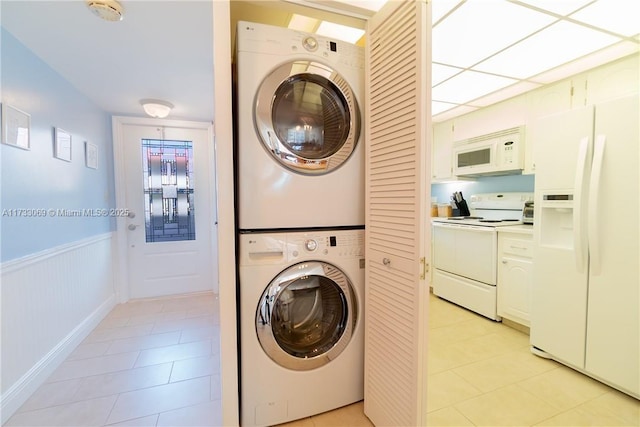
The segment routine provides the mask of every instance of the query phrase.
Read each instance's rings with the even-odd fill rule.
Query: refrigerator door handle
[[[577,165],[575,178],[573,202],[574,203],[573,216],[573,230],[574,250],[576,266],[577,271],[581,273],[585,270],[587,258],[586,225],[583,209],[583,204],[585,180],[585,174],[587,170],[587,165],[589,146],[589,137],[586,136],[580,140]]]
[[[598,235],[598,223],[599,187],[601,176],[606,139],[606,135],[598,135],[595,140],[594,146],[593,167],[589,184],[589,209],[588,232],[590,260],[590,272],[594,275],[599,275],[601,267],[600,258],[600,249]]]

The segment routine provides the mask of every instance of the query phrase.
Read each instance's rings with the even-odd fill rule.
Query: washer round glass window
[[[351,88],[341,76],[326,66],[314,62],[298,61],[280,66],[264,80],[258,91],[255,108],[256,128],[264,146],[275,159],[290,170],[306,174],[321,174],[326,173],[338,167],[347,160],[355,148],[360,131],[360,114]]]
[[[349,343],[355,326],[356,314],[355,298],[350,282],[342,272],[331,264],[320,262],[296,264],[283,272],[271,282],[263,294],[256,315],[256,328],[260,344],[269,357],[282,366],[296,370],[308,370],[324,365],[337,357]]]

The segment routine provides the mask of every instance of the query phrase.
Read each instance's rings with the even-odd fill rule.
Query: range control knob
[[[313,51],[317,50],[318,46],[318,43],[316,39],[310,36],[309,36],[305,38],[304,39],[302,43],[304,48],[309,51]]]
[[[312,252],[316,250],[318,246],[318,242],[312,239],[309,239],[305,241],[305,247],[308,251]]]

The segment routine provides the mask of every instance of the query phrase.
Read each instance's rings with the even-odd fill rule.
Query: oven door
[[[493,286],[496,286],[497,274],[497,230],[493,227],[473,226],[458,224],[433,223],[433,242],[434,268]]]

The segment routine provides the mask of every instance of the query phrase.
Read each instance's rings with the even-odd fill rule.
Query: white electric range
[[[497,228],[522,224],[522,213],[525,202],[533,200],[533,193],[507,192],[509,193],[488,193],[472,195],[469,201],[470,216],[462,217],[444,217],[432,218],[433,235],[433,263],[434,267],[433,286],[433,294],[497,321],[501,320],[497,313]]]

